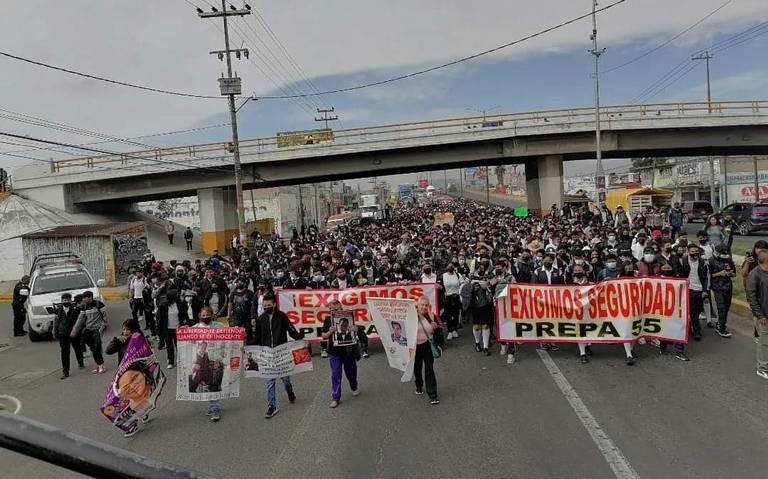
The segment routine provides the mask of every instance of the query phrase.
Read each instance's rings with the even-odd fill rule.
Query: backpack
[[[490,292],[486,288],[482,287],[477,288],[473,288],[473,292],[472,301],[474,307],[478,308],[482,308],[488,306],[491,302]]]

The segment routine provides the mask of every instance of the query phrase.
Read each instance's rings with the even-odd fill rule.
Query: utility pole
[[[222,76],[219,80],[221,95],[228,96],[232,133],[232,141],[229,148],[234,158],[234,170],[237,206],[238,228],[241,242],[245,242],[244,219],[244,207],[239,144],[237,121],[237,111],[235,105],[235,96],[242,95],[242,81],[240,77],[233,76],[231,56],[233,52],[239,60],[243,56],[248,59],[249,53],[248,49],[230,49],[227,17],[251,15],[251,7],[245,3],[243,9],[237,9],[233,7],[227,9],[226,0],[221,0],[221,12],[212,6],[212,12],[204,12],[201,8],[196,9],[200,18],[223,18],[225,49],[209,52],[217,55],[220,60],[226,59],[227,69],[227,77]]]
[[[727,169],[727,157],[721,157],[720,164],[723,177],[723,185],[720,186],[723,188],[722,195],[722,202],[721,207],[728,205],[728,193],[727,186],[728,188]]]
[[[325,130],[329,129],[328,121],[334,121],[338,120],[338,115],[330,116],[329,117],[329,113],[335,112],[335,107],[331,107],[330,109],[323,109],[317,108],[317,113],[324,115],[319,118],[315,117],[316,122],[325,122]]]
[[[596,144],[596,184],[598,192],[598,198],[600,202],[605,201],[606,194],[605,189],[605,176],[602,161],[601,138],[600,107],[599,68],[599,58],[605,52],[605,48],[601,49],[598,48],[598,34],[596,18],[597,0],[593,0],[593,9],[592,16],[593,30],[590,38],[593,42],[593,49],[589,51],[594,58],[595,121]]]
[[[314,195],[314,199],[315,221],[315,226],[319,228],[320,226],[319,218],[318,201],[318,193],[317,184],[313,183]]]
[[[692,57],[692,60],[706,60],[706,71],[707,93],[707,97],[708,113],[712,113],[711,93],[710,70],[710,60],[714,57],[706,49],[705,53],[697,55]]]
[[[703,53],[692,57],[692,60],[705,60],[706,64],[707,101],[708,113],[712,113],[711,83],[710,80],[710,60],[714,56],[707,50]],[[708,158],[710,170],[710,202],[714,205],[715,186],[714,169],[714,160],[710,155]]]
[[[464,169],[462,166],[459,170],[459,174],[460,192],[460,196],[463,197],[463,183]]]

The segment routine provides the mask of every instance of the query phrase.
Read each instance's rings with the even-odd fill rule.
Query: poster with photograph
[[[332,324],[336,329],[332,338],[334,346],[345,346],[354,345],[357,341],[357,335],[354,326],[354,311],[350,310],[340,310],[338,311],[331,311]]]
[[[104,400],[101,404],[100,410],[109,421],[118,428],[127,433],[133,432],[139,427],[140,423],[156,406],[156,401],[162,390],[166,379],[152,351],[151,346],[146,338],[141,333],[135,333],[128,339],[125,354],[108,386]]]
[[[273,348],[265,346],[245,346],[246,359],[245,368],[245,376],[271,379],[312,371],[313,367],[311,354],[306,342],[301,340],[284,343]]]
[[[202,327],[187,327],[177,329],[178,350],[176,400],[204,401],[239,397],[239,391],[245,334],[244,328],[234,327],[208,328]]]
[[[414,300],[406,299],[395,299],[369,298],[367,306],[370,315],[377,329],[389,363],[390,367],[403,371],[402,382],[407,382],[413,379],[413,370],[416,346],[418,319]]]

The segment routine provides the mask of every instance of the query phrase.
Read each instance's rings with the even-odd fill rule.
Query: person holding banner
[[[209,306],[203,306],[200,311],[199,316],[199,322],[191,327],[202,328],[218,328],[223,327],[223,324],[214,320],[214,310]],[[207,414],[212,422],[218,422],[221,418],[221,403],[219,399],[209,401]]]
[[[435,329],[439,326],[437,319],[431,310],[431,306],[427,297],[421,297],[418,301],[416,306],[418,315],[417,344],[415,355],[414,368],[414,372],[416,391],[416,395],[423,395],[424,391],[423,388],[426,384],[426,392],[430,399],[430,404],[437,405],[440,403],[437,393],[437,385],[436,376],[434,370],[434,357],[431,342]]]
[[[322,339],[328,342],[328,351],[330,358],[331,379],[332,385],[331,392],[332,400],[330,404],[330,408],[336,408],[341,400],[342,368],[351,387],[353,397],[360,394],[358,385],[357,372],[357,359],[355,351],[357,345],[347,346],[336,346],[335,340],[337,329],[333,322],[332,315],[329,314],[325,320],[322,330]],[[342,306],[338,299],[335,298],[329,301],[329,311],[342,311]],[[354,330],[350,334],[357,334]]]
[[[286,343],[288,335],[295,340],[303,339],[303,334],[297,331],[285,313],[275,308],[276,300],[274,295],[270,294],[263,297],[263,306],[264,312],[253,321],[253,333],[255,345],[266,346],[273,348]],[[268,407],[264,418],[272,418],[278,413],[276,393],[276,378],[266,380],[266,392]],[[284,385],[290,403],[295,403],[296,397],[289,375],[280,378]]]

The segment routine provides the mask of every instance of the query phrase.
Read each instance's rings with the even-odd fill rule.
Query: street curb
[[[751,310],[747,302],[733,298],[732,301],[732,308],[738,311],[742,315],[749,319],[752,318]]]

